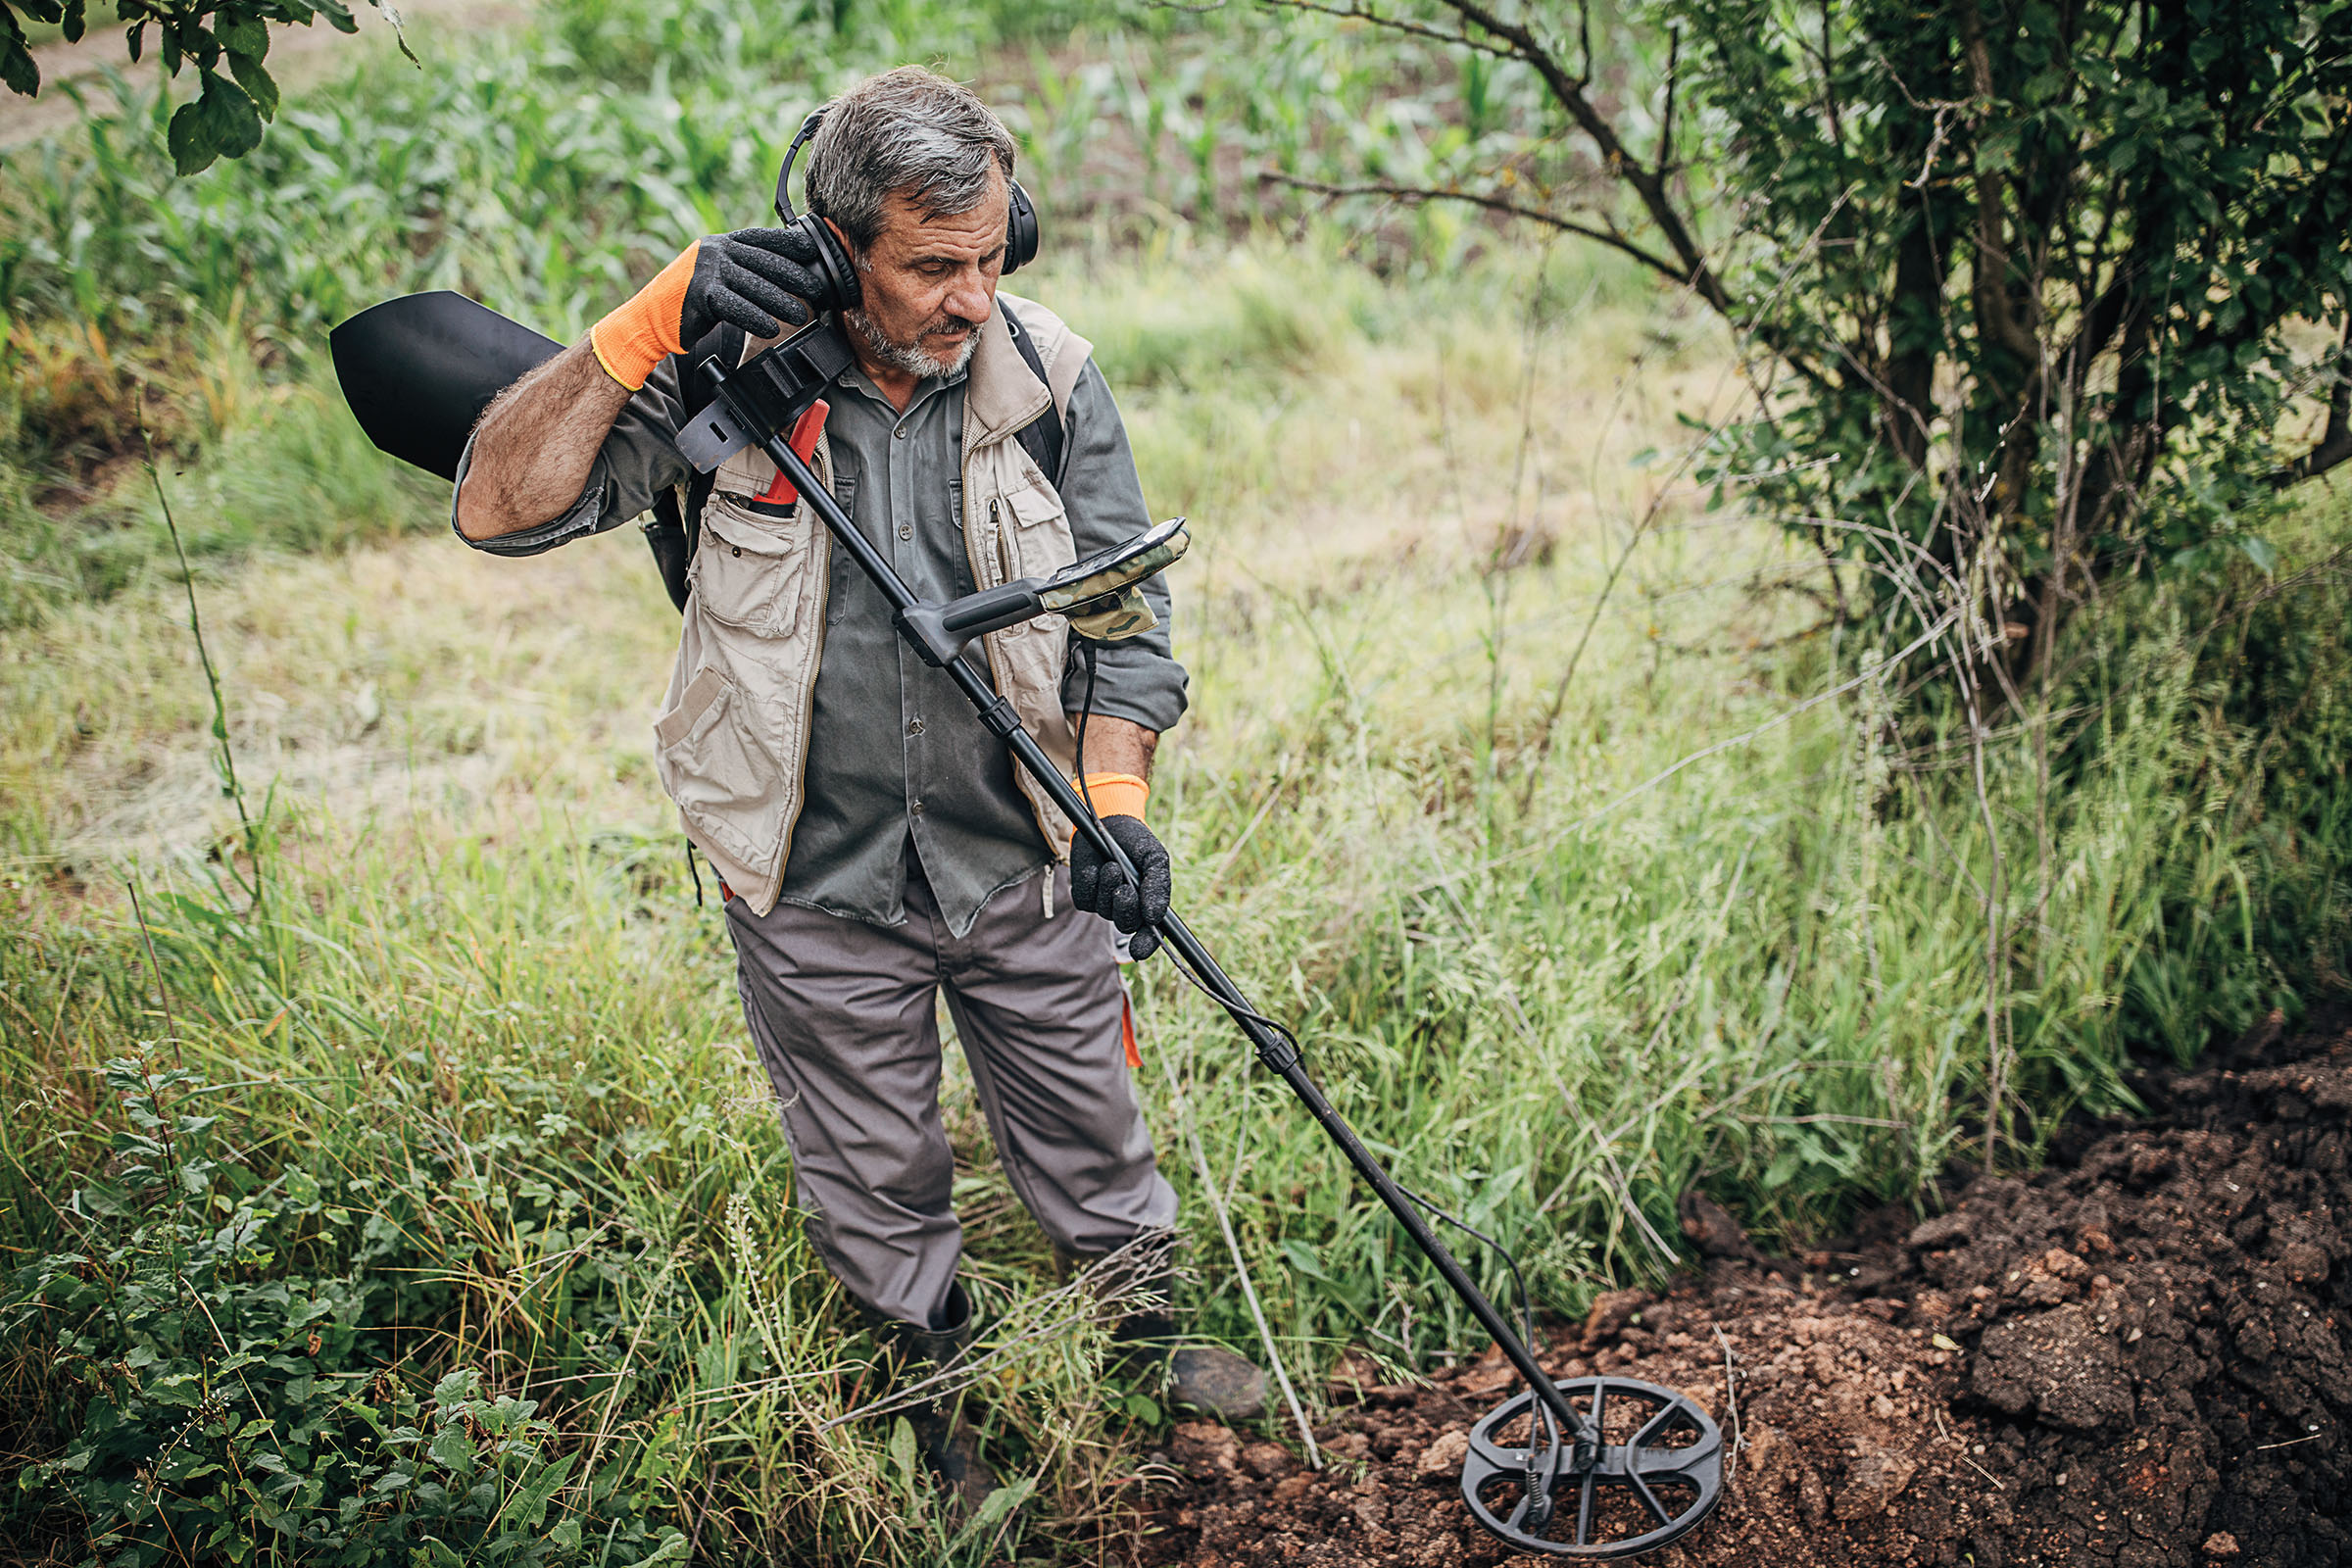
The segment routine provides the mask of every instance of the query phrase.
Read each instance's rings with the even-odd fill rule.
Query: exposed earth
[[[1661,1296],[1631,1291],[1602,1298],[1584,1326],[1552,1329],[1541,1356],[1555,1376],[1623,1375],[1681,1390],[1720,1423],[1734,1457],[1723,1504],[1699,1530],[1644,1560],[1658,1565],[2065,1564],[2287,1568],[2352,1561],[2352,1006],[2335,1004],[2290,1036],[2277,1018],[2190,1072],[2150,1074],[2136,1085],[2151,1112],[2140,1120],[2076,1128],[2034,1177],[1955,1179],[1934,1218],[1886,1211],[1837,1251],[1768,1260],[1705,1199],[1686,1200],[1684,1226],[1707,1269]],[[1514,1374],[1493,1353],[1414,1387],[1382,1385],[1352,1357],[1334,1384],[1341,1414],[1317,1434],[1328,1467],[1313,1474],[1284,1446],[1203,1421],[1178,1426],[1165,1457],[1188,1478],[1158,1499],[1139,1562],[1223,1568],[1300,1564],[1537,1565],[1478,1530],[1456,1491],[1467,1427],[1512,1392]]]

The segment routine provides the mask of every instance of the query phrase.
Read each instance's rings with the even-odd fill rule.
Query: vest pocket
[[[747,504],[714,495],[705,509],[703,523],[706,535],[695,555],[691,573],[703,612],[718,622],[763,635],[777,635],[788,616],[789,597],[808,557],[807,533],[811,521],[794,516],[767,519],[749,513]]]
[[[755,741],[740,713],[738,691],[720,668],[705,665],[682,692],[677,707],[657,720],[658,771],[688,823],[720,850],[746,867],[758,867],[764,858],[744,829],[779,797],[779,773],[773,759]]]
[[[1006,492],[1003,499],[1016,525],[1010,532],[1019,566],[1024,574],[1054,570],[1076,560],[1064,503],[1058,495],[1042,486],[1030,484]]]

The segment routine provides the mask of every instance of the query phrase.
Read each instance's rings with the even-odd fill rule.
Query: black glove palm
[[[800,228],[749,228],[701,239],[680,314],[679,341],[690,348],[721,322],[736,326],[758,340],[779,335],[784,324],[800,325],[811,318],[808,301],[823,297],[824,284],[810,266],[817,259],[814,241]]]
[[[1151,928],[1167,912],[1172,885],[1170,855],[1141,819],[1124,813],[1102,817],[1102,827],[1137,868],[1142,886],[1134,884],[1115,860],[1104,860],[1084,831],[1075,836],[1070,858],[1071,901],[1076,906],[1109,919],[1116,929],[1130,936],[1130,954],[1140,962],[1159,947],[1158,934]]]

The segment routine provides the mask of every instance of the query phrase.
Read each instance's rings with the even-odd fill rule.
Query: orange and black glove
[[[1149,788],[1142,779],[1129,774],[1093,773],[1086,776],[1086,788],[1104,830],[1135,865],[1141,883],[1131,882],[1117,861],[1103,859],[1087,834],[1076,834],[1070,856],[1071,902],[1079,908],[1102,916],[1130,938],[1129,953],[1138,962],[1148,957],[1160,943],[1153,925],[1166,914],[1172,890],[1171,856],[1140,818]]]
[[[590,343],[604,368],[625,387],[636,391],[663,357],[683,351],[721,323],[736,325],[757,340],[779,335],[785,322],[796,326],[809,320],[808,300],[823,297],[822,281],[809,265],[817,259],[813,239],[798,228],[752,228],[704,237],[679,255],[634,297],[591,327]]]

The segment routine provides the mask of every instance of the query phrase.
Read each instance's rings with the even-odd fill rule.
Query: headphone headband
[[[821,125],[825,113],[822,107],[808,116],[789,146],[778,176],[774,201],[774,209],[780,220],[790,226],[798,218],[791,202],[788,187],[791,170],[802,148],[811,140]]]
[[[812,210],[797,213],[789,196],[789,177],[800,151],[817,135],[827,112],[822,106],[808,116],[788,147],[779,172],[773,206],[780,222],[807,231],[817,249],[819,270],[825,273],[831,299],[811,303],[822,311],[856,305],[860,294],[857,273],[845,245],[822,217]],[[1001,273],[1011,273],[1036,257],[1040,241],[1039,220],[1034,203],[1017,179],[1006,179],[1008,204],[1005,249]]]

